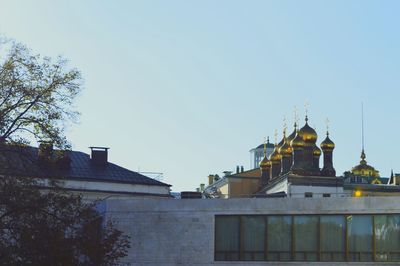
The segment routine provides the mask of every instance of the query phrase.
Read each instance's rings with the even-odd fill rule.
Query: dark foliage
[[[52,188],[43,192],[39,191],[40,183],[28,178],[2,177],[0,181],[0,265],[116,265],[119,258],[125,256],[129,245],[129,238],[118,230],[113,228],[111,221],[106,221],[95,208],[95,203],[85,203],[80,196],[73,195],[65,192],[55,184],[52,184]]]

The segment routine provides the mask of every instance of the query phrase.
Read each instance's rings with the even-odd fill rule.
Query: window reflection
[[[321,249],[320,258],[321,261],[345,261],[345,217],[342,215],[325,215],[320,217],[320,245]]]
[[[239,227],[239,216],[221,216],[216,218],[215,229],[215,260],[239,260],[239,232],[240,234]]]
[[[372,261],[372,227],[372,216],[368,215],[348,215],[347,218],[349,251],[348,260],[351,261]]]
[[[400,262],[400,214],[390,214],[388,215],[237,215],[215,216],[215,260],[222,261],[255,261],[259,260],[278,261],[390,261]]]
[[[317,241],[318,236],[317,232],[318,232],[318,216],[294,216],[294,237],[295,245],[294,260],[299,261],[317,261],[318,245],[318,239]]]
[[[264,248],[265,241],[264,243],[265,235],[265,217],[255,216],[245,216],[242,218],[243,236],[243,260],[264,260],[264,253],[265,247]]]
[[[291,260],[291,234],[292,220],[291,216],[268,216],[268,232],[267,230],[268,237],[268,250],[267,259],[274,261],[286,261]]]
[[[400,215],[376,215],[374,218],[374,224],[376,252],[375,257],[376,261],[400,261]]]

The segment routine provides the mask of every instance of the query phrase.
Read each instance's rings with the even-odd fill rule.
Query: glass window
[[[291,216],[268,216],[268,225],[267,232],[268,236],[267,247],[267,259],[275,261],[286,261],[291,260],[291,225],[292,221]]]
[[[376,261],[400,261],[400,215],[376,215],[374,218],[374,229],[376,250],[375,257]]]
[[[216,228],[215,229],[215,260],[239,260],[240,234],[240,225],[239,216],[217,216],[215,224]]]
[[[249,215],[215,216],[215,261],[259,261],[263,260],[274,261],[321,261],[330,262],[357,261],[400,262],[400,214],[376,215],[293,215],[279,216]]]
[[[321,248],[320,259],[322,261],[344,261],[345,259],[345,217],[342,215],[325,215],[320,217],[320,250]]]
[[[318,216],[294,216],[294,238],[295,246],[294,259],[300,261],[316,261],[318,252]]]
[[[265,251],[265,217],[261,216],[244,216],[242,221],[243,235],[242,234],[243,240],[243,260],[263,260],[265,259],[264,255]]]
[[[372,244],[372,215],[350,215],[345,218],[347,218],[347,225],[348,241],[349,245],[348,250],[348,261],[372,261],[372,251],[373,253]]]

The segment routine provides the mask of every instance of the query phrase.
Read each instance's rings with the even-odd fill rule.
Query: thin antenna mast
[[[362,101],[361,106],[363,108],[361,108],[362,128],[362,149],[364,152],[364,116],[363,107],[363,103]]]

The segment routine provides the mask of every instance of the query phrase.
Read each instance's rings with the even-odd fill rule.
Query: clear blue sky
[[[71,126],[67,134],[75,149],[89,152],[88,146],[94,145],[111,147],[109,160],[133,170],[164,172],[164,182],[172,184],[174,191],[190,190],[206,182],[206,175],[234,169],[237,164],[249,167],[249,150],[262,142],[265,136],[273,136],[275,128],[281,132],[283,115],[292,125],[293,107],[297,105],[304,119],[304,102],[310,103],[310,125],[316,127],[320,142],[324,136],[326,116],[331,120],[331,136],[337,147],[334,153],[334,165],[339,174],[358,163],[361,147],[361,132],[360,105],[364,101],[366,147],[367,161],[378,169],[383,176],[389,176],[391,168],[400,173],[398,156],[400,127],[398,104],[400,96],[400,66],[399,1],[205,1],[108,1],[90,0],[41,1],[0,0],[0,33],[24,43],[38,53],[51,56],[62,55],[70,60],[70,65],[81,70],[85,80],[84,90],[75,103],[82,115],[79,123]]]

